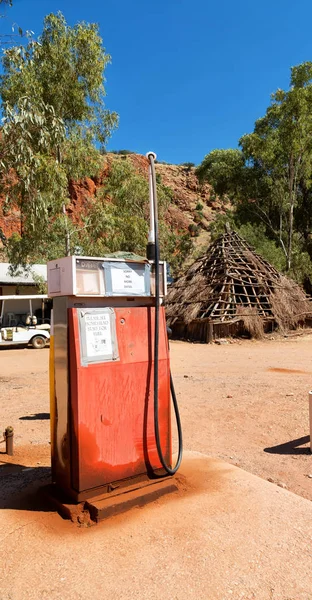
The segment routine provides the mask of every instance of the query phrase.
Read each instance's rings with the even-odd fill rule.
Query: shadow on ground
[[[285,443],[270,447],[264,448],[264,452],[273,454],[292,455],[297,455],[310,454],[310,448],[306,447],[302,448],[301,446],[310,442],[310,436],[306,436],[290,441]]]
[[[2,463],[0,454],[0,509],[6,509],[34,511],[50,512],[54,510],[45,498],[38,493],[41,488],[51,482],[51,467],[26,467],[23,465],[11,463]]]
[[[49,420],[50,418],[50,413],[38,413],[34,414],[25,416],[19,417],[19,420]]]

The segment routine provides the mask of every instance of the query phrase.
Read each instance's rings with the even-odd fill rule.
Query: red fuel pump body
[[[118,345],[118,360],[85,365],[81,355],[81,344],[77,308],[68,308],[69,382],[69,397],[70,477],[72,489],[77,497],[87,491],[115,482],[140,475],[152,476],[153,471],[162,468],[157,453],[154,430],[153,385],[154,364],[153,359],[154,329],[154,307],[138,306],[134,307],[114,308],[117,341]],[[170,406],[170,372],[167,335],[164,309],[160,307],[159,353],[159,423],[161,444],[167,464],[172,465]]]

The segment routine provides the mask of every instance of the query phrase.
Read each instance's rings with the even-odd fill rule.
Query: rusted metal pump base
[[[172,476],[161,480],[152,480],[133,484],[126,487],[116,489],[110,492],[100,495],[95,496],[77,504],[67,497],[65,495],[63,491],[53,484],[46,486],[40,490],[55,507],[58,513],[64,518],[68,519],[82,526],[90,526],[110,517],[117,514],[120,514],[134,507],[142,506],[156,500],[164,495],[177,491],[178,488]]]

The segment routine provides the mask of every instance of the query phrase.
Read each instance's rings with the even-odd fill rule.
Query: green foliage
[[[16,46],[8,49],[4,52],[0,91],[3,102],[12,107],[16,106],[21,97],[27,96],[35,102],[41,101],[46,105],[53,106],[57,116],[62,118],[67,128],[74,126],[78,123],[86,123],[94,138],[104,144],[112,128],[116,125],[117,115],[106,110],[104,102],[105,89],[103,84],[105,68],[110,61],[110,57],[102,47],[102,41],[96,24],[79,23],[73,27],[68,26],[62,12],[45,16],[43,32],[36,43],[31,38],[26,46]]]
[[[36,247],[41,236],[50,225],[50,220],[61,208],[66,196],[67,179],[64,169],[55,159],[56,148],[65,138],[65,130],[63,121],[56,116],[53,107],[44,105],[40,100],[36,104],[27,98],[21,98],[18,102],[15,110],[6,105],[4,121],[0,145],[0,162],[2,191],[6,197],[5,207],[6,211],[17,205],[21,213],[21,231],[30,252],[32,244]],[[22,241],[15,236],[8,242],[7,251],[11,260],[22,252],[23,247]],[[27,262],[27,257],[23,256],[22,263]]]
[[[312,62],[307,62],[291,69],[290,87],[288,91],[278,89],[273,95],[265,116],[256,122],[253,132],[242,137],[239,143],[242,150],[215,150],[206,156],[196,171],[201,182],[208,181],[217,195],[230,198],[234,206],[233,218],[237,227],[250,224],[249,235],[252,228],[264,235],[280,249],[279,258],[273,257],[273,261],[300,279],[302,275],[301,263],[308,272],[310,268],[305,253],[312,253],[309,235],[312,225]],[[264,246],[258,239],[257,243],[261,250]],[[284,256],[284,265],[281,260],[282,252]],[[270,251],[266,248],[267,256]]]
[[[186,260],[193,252],[193,243],[189,233],[184,233],[183,231],[175,232],[169,229],[168,226],[162,224],[160,231],[163,248],[163,256],[170,266],[170,272],[173,277],[177,277],[183,269],[184,264]]]
[[[301,194],[300,186],[310,187],[312,164],[312,63],[305,63],[291,69],[291,86],[289,91],[278,90],[272,97],[272,101],[264,117],[256,122],[254,132],[241,138],[240,143],[244,156],[250,167],[256,198],[256,204],[263,212],[268,224],[271,220],[271,230],[278,230],[271,217],[275,213],[278,217],[279,239],[287,260],[287,268],[290,269],[292,261],[294,222],[294,210],[299,206]],[[260,200],[257,196],[258,191],[262,192]]]
[[[130,162],[112,162],[111,169],[102,188],[85,219],[84,226],[75,241],[80,248],[82,253],[101,256],[101,255],[118,251],[131,252],[141,255],[145,255],[148,232],[149,214],[149,196],[148,183],[145,178],[135,172]],[[173,273],[176,274],[192,248],[192,244],[189,235],[174,232],[166,223],[165,218],[171,199],[171,195],[166,187],[158,183],[157,188],[159,216],[159,231],[161,251],[161,258],[169,262]]]
[[[293,261],[292,266],[289,272],[289,276],[296,280],[300,285],[304,285],[308,281],[311,286],[312,276],[312,261],[310,255],[306,252],[302,252],[299,248],[294,245]]]
[[[218,215],[215,220],[211,223],[209,228],[211,235],[211,240],[213,241],[222,234],[225,234],[225,226],[227,224],[252,246],[258,254],[268,261],[280,271],[285,270],[285,257],[281,248],[277,246],[276,242],[268,237],[265,227],[262,223],[256,224],[248,222],[244,224],[240,224],[234,212],[227,211],[226,214]]]
[[[73,27],[68,26],[63,15],[58,13],[49,15],[45,18],[43,31],[37,42],[30,38],[25,46],[15,46],[4,51],[3,73],[0,79],[0,92],[3,102],[4,124],[0,145],[1,191],[6,198],[6,209],[18,204],[21,216],[21,236],[14,235],[7,243],[8,259],[17,264],[64,255],[65,251],[74,249],[79,238],[66,214],[69,180],[98,175],[102,165],[101,155],[94,145],[95,139],[103,146],[117,122],[117,115],[105,110],[103,78],[104,70],[110,59],[103,48],[97,25],[84,23],[79,23]],[[71,248],[66,248],[64,242],[70,238]]]
[[[86,177],[93,177],[98,176],[103,164],[102,154],[97,150],[92,141],[91,137],[86,130],[77,125],[75,128],[73,128],[66,138],[63,145],[63,154],[61,158],[62,165],[66,172],[68,180],[72,179],[77,180]]]
[[[216,238],[225,233],[225,228],[226,224],[229,224],[230,228],[236,231],[238,229],[239,225],[236,224],[235,218],[235,214],[231,211],[226,211],[225,214],[218,213],[215,218],[209,225],[209,229],[211,236],[211,241],[214,241]]]
[[[191,169],[195,167],[195,163],[191,162],[185,162],[180,165],[184,167],[185,167],[185,168],[187,172],[191,170]]]
[[[194,221],[197,223],[201,223],[204,217],[204,216],[202,212],[203,211],[196,211],[194,215]]]
[[[39,220],[38,225],[33,233],[28,236],[28,232],[22,236],[16,232],[9,238],[7,246],[7,257],[13,268],[14,272],[20,266],[26,269],[29,264],[40,263],[44,263],[48,261],[64,255],[64,241],[67,230],[67,221],[62,216],[58,216],[47,223],[45,231],[43,236]]]
[[[198,237],[200,233],[200,225],[197,225],[193,223],[188,226],[188,230],[192,238],[193,237]]]
[[[47,284],[44,277],[43,276],[38,274],[33,271],[32,272],[32,277],[34,282],[37,287],[39,295],[40,294],[46,294],[48,293]]]
[[[242,173],[244,166],[244,158],[240,150],[227,149],[229,150],[214,150],[205,156],[204,160],[196,170],[196,174],[201,184],[208,181],[213,188],[216,194],[222,197],[226,195],[232,198],[236,197],[241,187],[242,179]]]
[[[106,180],[103,188],[96,201],[91,209],[86,222],[87,226],[81,243],[88,253],[95,255],[102,255],[108,252],[122,251],[137,252],[143,252],[147,237],[147,214],[148,182],[134,172],[132,166],[126,162],[113,162],[110,173]]]
[[[205,207],[204,206],[201,202],[198,202],[195,208],[196,211],[203,211],[201,210]]]
[[[0,161],[2,180],[2,192],[6,193],[6,207],[8,211],[17,203],[21,214],[21,233],[12,235],[5,245],[9,259],[14,266],[45,261],[65,254],[65,242],[70,252],[98,255],[119,251],[127,251],[145,255],[149,217],[149,198],[148,183],[144,177],[136,173],[128,161],[117,161],[112,164],[102,189],[94,200],[89,200],[90,211],[81,218],[81,225],[76,227],[66,213],[69,183],[87,176],[92,177],[99,176],[103,166],[103,145],[116,123],[116,114],[105,111],[104,102],[103,71],[110,59],[103,49],[96,25],[83,23],[69,28],[62,14],[46,16],[42,35],[36,43],[31,38],[25,47],[14,47],[4,52],[3,71],[0,81],[0,91],[4,104],[4,127],[0,145]],[[173,196],[172,190],[161,183],[161,177],[157,177],[161,255],[170,262],[173,272],[177,271],[192,247],[190,236],[175,232],[166,223],[165,216]],[[119,155],[126,157],[131,150],[118,150]],[[96,139],[102,146],[99,152],[94,145]]]
[[[158,182],[159,186],[159,190],[161,190],[164,196],[168,199],[168,203],[174,201],[174,193],[172,189],[170,187],[163,184],[161,182]]]
[[[265,224],[246,221],[242,223],[237,212],[227,211],[227,214],[219,214],[216,218],[210,225],[211,240],[214,241],[217,237],[225,232],[225,225],[227,224],[252,246],[256,252],[282,273],[286,270],[285,254],[279,244],[273,239],[269,237]],[[294,237],[293,263],[288,275],[302,285],[307,278],[312,281],[312,261],[310,255],[304,248],[305,248],[303,239],[296,233]]]
[[[274,240],[268,238],[264,224],[255,225],[255,224],[248,223],[238,228],[237,230],[240,236],[246,240],[249,244],[255,248],[256,252],[274,266],[277,270],[281,271],[285,270],[285,256],[281,248],[277,246]]]
[[[123,149],[121,150],[111,150],[110,152],[117,155],[129,155],[134,154],[134,152],[130,150]]]

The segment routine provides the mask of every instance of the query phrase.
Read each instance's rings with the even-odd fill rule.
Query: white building
[[[24,324],[27,314],[29,314],[29,301],[25,296],[34,296],[40,293],[39,282],[47,283],[47,266],[38,264],[32,266],[29,271],[20,269],[16,275],[12,276],[9,271],[10,263],[0,263],[0,315],[2,312],[2,304],[1,297],[6,297],[4,312],[1,321],[1,326],[6,326],[11,324],[18,325]],[[42,297],[36,299],[32,299],[32,313],[36,315],[36,312],[41,313],[43,301]],[[6,298],[12,295],[12,301]]]

